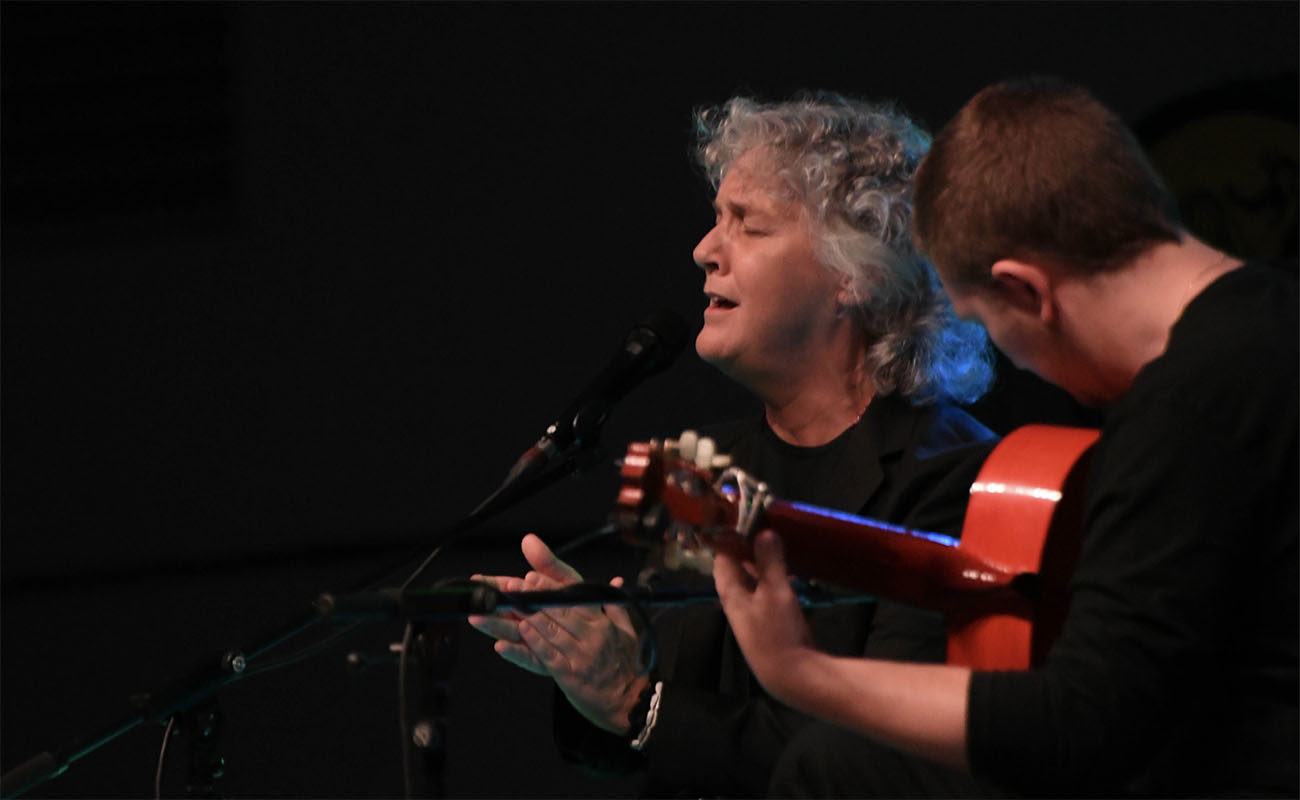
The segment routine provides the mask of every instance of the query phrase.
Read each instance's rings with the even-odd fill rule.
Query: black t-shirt
[[[1300,361],[1297,288],[1293,275],[1249,265],[1223,275],[1193,300],[1173,328],[1165,353],[1141,369],[1128,393],[1110,410],[1092,462],[1080,563],[1070,587],[1070,609],[1063,634],[1041,670],[1017,673],[976,673],[972,680],[968,721],[969,758],[975,775],[1029,793],[1176,795],[1297,794],[1300,614],[1297,443]]]

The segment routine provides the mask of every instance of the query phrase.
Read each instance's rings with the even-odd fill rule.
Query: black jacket
[[[772,766],[791,736],[810,719],[769,698],[749,670],[718,607],[693,607],[659,617],[655,624],[660,656],[656,679],[665,681],[656,726],[642,753],[631,750],[626,740],[594,727],[575,712],[561,694],[556,692],[555,725],[557,742],[566,758],[603,772],[623,772],[645,768],[647,796],[761,796]],[[947,405],[916,407],[896,397],[879,397],[872,402],[861,420],[831,443],[813,448],[794,447],[777,438],[763,419],[734,423],[707,431],[737,465],[766,482],[779,497],[954,536],[959,535],[970,486],[996,439],[992,433],[958,408]],[[943,620],[938,615],[885,602],[817,608],[807,613],[815,640],[823,651],[905,660],[942,661],[944,656]]]

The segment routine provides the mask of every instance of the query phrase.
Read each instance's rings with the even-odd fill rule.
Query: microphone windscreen
[[[638,328],[649,330],[654,336],[656,340],[653,346],[657,349],[654,372],[669,365],[680,353],[688,339],[688,328],[681,315],[673,311],[664,309],[649,314],[638,324]]]

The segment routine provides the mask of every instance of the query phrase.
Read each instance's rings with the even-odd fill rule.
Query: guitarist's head
[[[960,315],[982,320],[996,344],[1018,365],[1032,370],[1091,405],[1108,405],[1124,393],[1141,366],[1163,352],[1170,327],[1204,281],[1239,263],[1191,237],[1180,228],[1175,202],[1125,124],[1086,90],[1054,79],[1036,78],[993,85],[977,94],[937,136],[916,177],[914,232],[919,246],[933,261]]]
[[[916,178],[915,234],[920,246],[933,260],[949,288],[969,289],[993,284],[992,265],[1001,258],[1043,259],[1078,272],[1094,273],[1121,269],[1135,256],[1157,243],[1179,241],[1176,204],[1123,121],[1084,89],[1048,77],[998,83],[981,91],[939,132]]]

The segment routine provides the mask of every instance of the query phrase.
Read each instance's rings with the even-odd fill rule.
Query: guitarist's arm
[[[816,649],[789,583],[778,537],[767,531],[754,542],[755,563],[746,565],[719,553],[715,561],[714,577],[724,611],[753,671],[768,692],[789,706],[866,734],[895,747],[965,771],[966,767],[966,717],[970,670],[962,667],[831,656]]]
[[[815,657],[803,669],[824,670],[824,675],[810,674],[807,685],[815,692],[807,701],[790,703],[789,698],[776,693],[756,669],[756,675],[776,700],[788,703],[793,709],[855,728],[851,720],[842,717],[857,704],[870,700],[851,687],[857,686],[851,673],[857,670],[879,671],[881,680],[890,681],[898,672],[933,683],[930,700],[946,697],[949,710],[926,708],[911,719],[934,723],[947,718],[953,726],[941,735],[957,743],[951,747],[952,757],[938,756],[955,766],[964,764],[964,723],[968,670],[935,663],[923,665],[903,662],[943,662],[945,645],[944,622],[941,614],[881,599],[871,617],[870,632],[860,656],[851,653],[831,654],[808,643],[807,654]],[[888,467],[889,481],[863,514],[896,520],[908,527],[959,536],[969,496],[968,490],[995,441],[986,431],[972,433],[961,416],[951,414],[924,427],[925,438],[912,444],[903,460]],[[802,625],[806,617],[792,606],[791,626]],[[781,576],[782,593],[794,602],[786,576]],[[885,695],[883,703],[896,714],[895,698]],[[781,667],[775,671],[782,677],[796,677]],[[790,714],[777,703],[768,702],[774,708]]]

